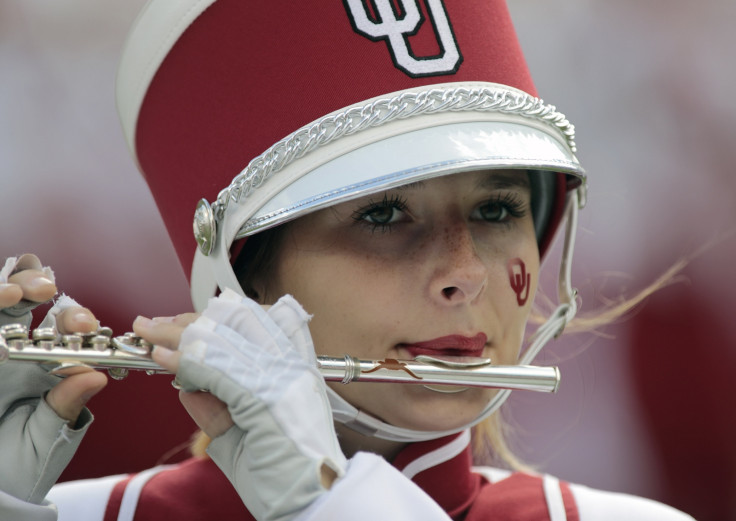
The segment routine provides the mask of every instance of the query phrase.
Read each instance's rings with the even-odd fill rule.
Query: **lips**
[[[462,335],[452,335],[441,337],[427,341],[408,344],[406,343],[399,344],[397,347],[405,349],[414,357],[419,355],[442,356],[481,356],[484,348],[487,342],[487,336],[483,333],[479,333],[471,337]]]

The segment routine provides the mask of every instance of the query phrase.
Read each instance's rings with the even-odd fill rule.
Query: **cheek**
[[[345,353],[371,358],[385,356],[384,350],[378,353],[370,352],[372,346],[380,344],[386,331],[393,329],[402,316],[401,298],[396,293],[398,285],[404,278],[398,277],[395,269],[390,269],[369,256],[345,253],[337,254],[338,249],[333,247],[332,251],[310,253],[304,250],[280,266],[278,274],[280,292],[292,294],[313,317],[310,323],[310,329],[318,354],[339,356]]]
[[[516,257],[508,260],[507,267],[508,277],[510,286],[516,297],[516,304],[520,307],[524,307],[529,299],[532,283],[532,273],[527,270],[527,266],[523,259]]]
[[[500,363],[511,364],[516,363],[520,350],[524,343],[524,339],[527,329],[527,323],[535,295],[539,268],[538,257],[531,250],[527,252],[518,251],[505,261],[505,265],[497,266],[504,271],[499,273],[499,284],[506,286],[500,294],[504,295],[503,299],[498,299],[496,308],[500,322],[504,324],[504,340],[500,345],[502,350],[497,355]]]

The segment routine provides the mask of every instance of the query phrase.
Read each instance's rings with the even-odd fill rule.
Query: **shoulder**
[[[507,503],[514,501],[524,512],[548,513],[552,519],[561,519],[585,521],[618,521],[622,519],[629,521],[647,521],[655,519],[659,521],[693,521],[692,517],[680,511],[656,501],[632,495],[598,490],[581,485],[568,483],[550,475],[531,474],[487,467],[477,467],[473,470],[482,475],[488,483],[487,494],[497,496],[494,492],[503,492]]]
[[[581,521],[596,520],[604,521],[626,519],[630,521],[646,521],[654,519],[664,521],[693,521],[692,517],[680,511],[662,503],[649,499],[628,494],[603,491],[590,488],[582,485],[570,484],[570,488],[574,496],[580,515]]]
[[[111,494],[116,485],[126,479],[127,475],[117,475],[101,478],[89,479],[60,483],[52,487],[46,499],[57,506],[58,512],[58,521],[91,521],[102,520]]]
[[[213,519],[238,517],[246,520],[251,518],[247,516],[242,503],[232,487],[211,460],[194,458],[178,464],[159,466],[134,474],[76,481],[58,484],[53,488],[47,498],[58,506],[60,521],[101,521],[105,519],[120,519],[125,520],[178,518],[182,520],[193,519],[205,519],[214,512]]]

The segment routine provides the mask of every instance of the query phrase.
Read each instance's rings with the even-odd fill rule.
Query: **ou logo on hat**
[[[426,7],[437,37],[441,52],[438,56],[422,57],[415,57],[409,45],[408,37],[417,32],[424,19],[417,5],[417,0],[398,0],[404,17],[399,18],[391,5],[391,0],[376,0],[374,4],[378,20],[372,20],[365,7],[364,0],[344,0],[345,5],[353,27],[356,32],[374,41],[385,40],[395,66],[411,77],[417,77],[455,73],[463,60],[445,9],[441,0],[426,0]]]

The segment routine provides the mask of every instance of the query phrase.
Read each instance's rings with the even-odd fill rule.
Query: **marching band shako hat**
[[[584,173],[576,157],[573,126],[555,108],[538,99],[504,0],[316,0],[296,2],[287,0],[151,0],[135,22],[124,49],[117,77],[118,108],[128,145],[151,190],[185,271],[190,272],[194,307],[201,310],[219,286],[241,291],[231,266],[230,251],[233,242],[324,207],[414,181],[477,169],[510,168],[528,170],[532,189],[532,211],[541,253],[546,250],[560,221],[569,194],[582,183]]]

